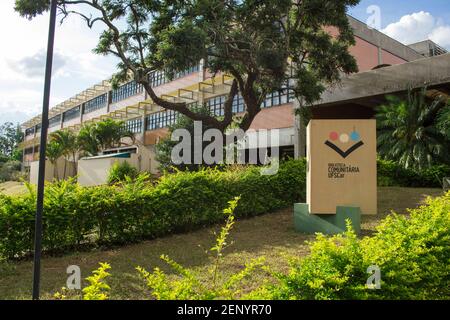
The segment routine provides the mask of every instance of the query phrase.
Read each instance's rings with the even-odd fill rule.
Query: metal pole
[[[57,0],[52,0],[50,10],[50,18],[48,38],[47,56],[45,76],[44,93],[42,112],[42,119],[40,143],[39,166],[37,193],[37,203],[35,221],[35,234],[34,253],[33,276],[33,290],[32,294],[33,300],[38,300],[40,296],[40,271],[42,243],[42,218],[43,210],[44,190],[45,172],[46,152],[48,125],[48,115],[50,95],[53,55],[54,42],[56,18]]]

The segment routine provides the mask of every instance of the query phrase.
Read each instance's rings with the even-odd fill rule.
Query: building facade
[[[157,163],[155,159],[155,144],[168,133],[168,126],[176,121],[177,113],[164,109],[152,103],[142,86],[133,81],[128,82],[113,90],[108,81],[104,81],[50,109],[49,117],[49,133],[65,128],[77,130],[84,124],[99,121],[108,117],[125,121],[128,128],[136,134],[136,142],[142,148],[146,148],[145,156],[146,168],[153,172],[157,172]],[[168,100],[207,105],[213,115],[223,116],[223,107],[232,79],[224,75],[211,75],[201,63],[175,75],[170,82],[164,72],[154,72],[149,75],[149,79],[157,95]],[[349,51],[356,58],[360,74],[387,65],[397,65],[424,58],[424,54],[412,49],[417,46],[406,46],[378,31],[349,16],[355,35],[356,44]],[[255,130],[268,129],[279,129],[281,135],[279,145],[282,154],[301,156],[303,151],[300,119],[295,114],[298,103],[287,87],[285,91],[269,94],[263,104],[261,110],[250,127]],[[22,144],[24,165],[29,166],[31,162],[38,160],[41,119],[37,116],[22,124],[25,137]],[[245,111],[242,98],[237,96],[233,105],[233,111],[237,113]],[[333,35],[336,30],[327,30]]]

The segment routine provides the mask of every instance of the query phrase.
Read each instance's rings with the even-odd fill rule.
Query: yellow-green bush
[[[206,169],[195,172],[180,172],[163,176],[155,185],[148,182],[148,175],[143,175],[132,181],[118,185],[91,187],[81,187],[72,180],[48,184],[45,193],[43,221],[43,247],[45,251],[65,251],[84,244],[100,243],[104,244],[132,242],[155,237],[175,232],[183,232],[221,221],[223,208],[227,206],[228,200],[241,195],[240,205],[236,209],[237,217],[253,216],[289,206],[295,202],[305,200],[305,161],[291,160],[281,164],[278,174],[270,176],[260,175],[260,167],[243,167],[225,171],[213,169]],[[35,191],[23,196],[12,196],[0,195],[0,256],[11,258],[24,256],[32,251],[35,207]]]
[[[311,254],[304,259],[291,261],[291,268],[287,275],[276,275],[279,281],[278,285],[266,288],[261,297],[275,299],[449,299],[450,295],[450,192],[445,196],[427,201],[426,205],[412,211],[409,218],[397,215],[390,215],[379,226],[375,235],[359,240],[351,229],[344,235],[329,237],[320,236],[311,246]],[[377,266],[381,271],[381,288],[377,290],[370,290],[365,286],[369,276],[367,272],[368,266]]]
[[[224,210],[227,220],[216,240],[216,245],[211,249],[216,255],[215,262],[209,272],[213,280],[198,277],[198,273],[179,264],[163,254],[162,258],[175,272],[177,277],[170,277],[157,267],[151,273],[138,266],[138,271],[150,290],[148,298],[165,300],[252,299],[312,300],[323,299],[450,299],[450,191],[445,196],[429,200],[422,207],[412,210],[410,217],[390,215],[380,224],[375,235],[361,239],[350,229],[344,234],[331,237],[320,235],[311,244],[311,253],[305,258],[291,258],[289,271],[285,272],[274,272],[264,266],[264,257],[250,261],[238,272],[229,277],[224,276],[220,267],[224,259],[222,252],[228,241],[228,236],[234,222],[233,211],[236,207],[236,200],[230,202],[230,206]],[[370,266],[375,266],[381,270],[380,289],[367,288],[368,270]],[[90,286],[82,292],[92,291],[98,293],[100,289],[111,289],[96,276],[90,278]],[[264,280],[256,286],[255,290],[248,292],[245,280],[254,281],[255,278]],[[262,271],[265,275],[272,275],[274,279],[259,276]],[[105,274],[99,268],[93,275]],[[105,297],[104,292],[100,292],[99,297]]]

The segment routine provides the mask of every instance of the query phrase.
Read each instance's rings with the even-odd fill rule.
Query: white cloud
[[[39,50],[36,54],[22,58],[18,60],[13,61],[9,60],[8,64],[10,68],[19,73],[32,78],[38,77],[42,77],[45,72],[46,60],[46,52],[43,50]],[[66,65],[68,57],[66,57],[62,54],[58,52],[55,52],[53,58],[53,73],[57,74],[60,69]]]
[[[429,39],[442,46],[450,49],[450,25],[445,25],[443,21],[435,17],[428,12],[422,11],[403,16],[398,22],[389,24],[382,32],[395,39],[405,44],[409,44]]]
[[[4,44],[0,51],[0,124],[5,121],[23,121],[37,114],[40,110],[42,102],[43,79],[45,64],[45,58],[48,30],[48,13],[37,17],[31,21],[20,17],[14,10],[14,0],[0,0],[0,42]],[[116,59],[95,55],[92,51],[98,40],[98,36],[103,29],[100,24],[91,30],[76,16],[67,19],[62,25],[57,24],[55,42],[55,48],[51,102],[51,107],[98,82],[109,77],[115,71]]]

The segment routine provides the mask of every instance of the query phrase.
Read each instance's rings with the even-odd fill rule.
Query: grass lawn
[[[193,268],[208,279],[209,275],[207,271],[213,265],[211,256],[205,253],[213,244],[215,237],[214,232],[220,229],[220,225],[186,234],[175,235],[155,240],[113,249],[74,253],[60,257],[46,257],[42,263],[42,298],[52,298],[54,293],[64,286],[67,278],[66,269],[69,265],[79,265],[84,279],[98,266],[98,262],[109,262],[112,267],[110,272],[113,276],[108,282],[112,288],[111,299],[147,299],[148,295],[143,282],[135,270],[136,265],[150,270],[157,266],[169,271],[159,258],[160,254],[166,254],[182,265]],[[308,247],[305,241],[313,240],[314,236],[295,233],[293,228],[292,207],[278,212],[236,222],[229,239],[234,243],[226,250],[223,268],[227,274],[232,274],[241,269],[244,263],[256,257],[266,256],[266,264],[277,270],[284,270],[287,266],[285,260],[281,257],[285,254],[300,256],[308,254]],[[419,205],[426,196],[437,196],[443,193],[440,189],[420,189],[389,187],[382,187],[378,192],[379,215],[372,217],[363,217],[362,227],[364,236],[371,234],[378,222],[393,210],[399,213],[406,214],[406,208],[413,208]],[[32,267],[31,260],[0,265],[0,299],[30,299]],[[265,276],[261,274],[249,280],[248,285],[249,289],[262,280],[255,278]]]
[[[0,192],[1,192],[8,195],[18,195],[27,193],[28,191],[24,184],[21,182],[11,181],[6,182],[0,183]]]

